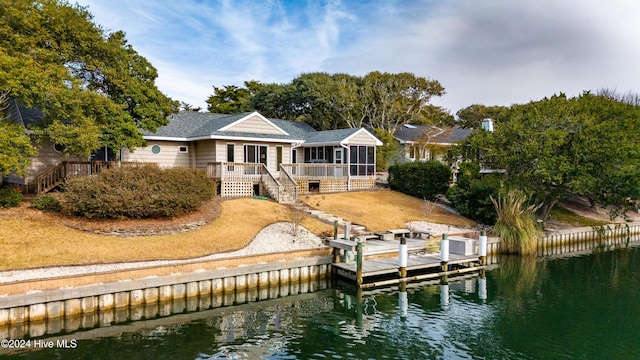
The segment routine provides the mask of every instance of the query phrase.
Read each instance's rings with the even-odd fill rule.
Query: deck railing
[[[280,190],[281,186],[278,181],[264,164],[258,164],[262,166],[260,167],[261,175],[261,180],[263,185],[269,196],[278,202],[280,202]]]
[[[98,174],[101,170],[111,168],[118,166],[125,167],[148,166],[157,166],[157,163],[127,162],[105,161],[63,161],[40,174],[36,179],[38,194],[44,193],[63,183],[66,179],[76,177]]]
[[[280,182],[282,186],[282,190],[284,193],[289,195],[289,200],[292,202],[296,202],[298,198],[298,184],[287,170],[286,168],[281,166],[280,169]]]
[[[229,181],[235,181],[246,180],[259,181],[261,180],[263,164],[261,163],[244,163],[222,162],[211,162],[207,164],[207,175],[211,178]]]
[[[297,163],[295,164],[281,164],[281,167],[287,171],[294,179],[303,178],[328,178],[349,177],[349,167],[345,164],[319,164]]]

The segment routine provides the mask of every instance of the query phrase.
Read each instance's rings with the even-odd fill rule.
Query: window
[[[332,162],[333,160],[332,147],[326,147],[321,146],[317,147],[308,147],[304,149],[304,163],[317,163]]]
[[[161,152],[161,149],[159,145],[154,145],[151,147],[151,151],[152,153],[157,155],[158,154]]]
[[[179,146],[178,152],[181,153],[188,153],[188,147],[186,146]]]
[[[350,146],[350,174],[353,176],[370,176],[375,174],[375,146]]]
[[[66,150],[66,146],[65,144],[61,144],[57,143],[53,145],[54,152],[55,151],[59,153],[64,152]]]
[[[229,143],[228,145],[227,143],[227,162],[235,162],[235,147],[233,143]]]

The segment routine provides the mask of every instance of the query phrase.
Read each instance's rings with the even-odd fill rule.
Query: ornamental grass
[[[517,191],[509,191],[505,196],[499,195],[497,200],[491,197],[497,213],[497,221],[492,230],[493,234],[500,238],[500,252],[508,254],[535,254],[536,250],[536,240],[538,233],[534,213],[537,207],[533,205],[527,206],[527,199],[525,195]]]

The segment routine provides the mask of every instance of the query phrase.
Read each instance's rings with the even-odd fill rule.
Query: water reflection
[[[573,258],[549,259],[513,257],[500,258],[501,266],[485,273],[418,283],[402,284],[392,288],[358,291],[338,287],[317,292],[283,297],[283,293],[296,291],[290,286],[287,291],[277,290],[278,298],[260,301],[260,292],[214,300],[231,305],[190,313],[188,303],[170,309],[186,311],[180,314],[120,324],[62,335],[80,339],[78,348],[64,351],[42,350],[29,353],[30,358],[94,358],[109,354],[109,358],[206,359],[216,358],[331,359],[504,359],[597,358],[640,359],[640,336],[637,331],[640,320],[640,307],[636,305],[640,294],[640,250],[631,248]],[[248,301],[237,306],[239,300]]]

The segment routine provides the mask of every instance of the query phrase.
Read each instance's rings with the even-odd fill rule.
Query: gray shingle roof
[[[414,125],[409,127],[403,126],[398,129],[394,134],[396,138],[402,141],[407,141],[412,142],[424,137],[425,132],[430,132],[439,131],[439,129],[435,127],[426,125]],[[457,141],[466,139],[472,130],[457,128],[451,128],[453,129],[448,129],[441,134],[434,137],[432,141],[435,143],[448,144],[453,143]]]
[[[169,117],[169,124],[160,128],[154,133],[147,131],[143,131],[144,136],[152,136],[187,139],[212,136],[229,137],[244,137],[303,141],[307,144],[312,143],[338,143],[358,131],[360,129],[346,129],[323,131],[317,131],[305,123],[286,120],[269,118],[267,119],[290,135],[263,134],[243,132],[221,131],[221,129],[247,116],[252,113],[235,114],[231,115],[223,114],[188,112],[180,112]]]
[[[42,111],[38,108],[27,108],[21,101],[14,99],[9,101],[9,105],[6,111],[7,117],[9,120],[24,127],[26,129],[31,129],[35,125],[41,124],[44,117]]]

